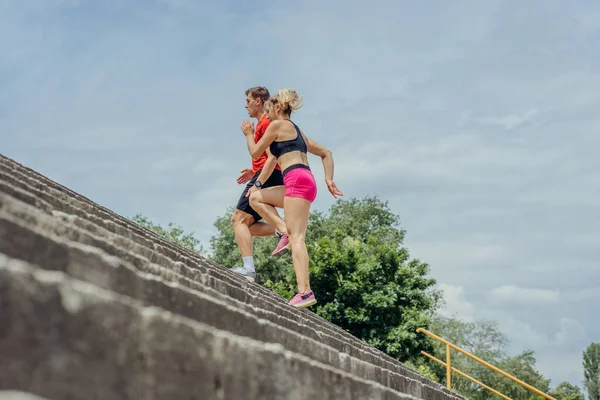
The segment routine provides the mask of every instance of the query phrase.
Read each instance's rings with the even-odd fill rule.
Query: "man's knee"
[[[253,224],[254,222],[254,218],[253,216],[249,214],[236,209],[233,214],[232,216],[231,223],[232,221],[232,226],[241,225],[239,224],[249,226]]]

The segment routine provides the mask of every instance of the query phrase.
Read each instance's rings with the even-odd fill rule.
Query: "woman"
[[[308,164],[307,152],[320,156],[324,166],[326,184],[331,194],[335,197],[343,195],[338,189],[333,181],[334,164],[331,151],[305,136],[295,123],[290,120],[291,113],[302,106],[301,98],[294,89],[281,89],[277,95],[271,97],[265,104],[265,109],[271,122],[261,139],[255,144],[252,135],[255,127],[247,121],[243,122],[241,128],[246,137],[249,151],[252,157],[257,157],[267,151],[274,155],[283,173],[284,186],[271,187],[259,190],[262,182],[257,182],[249,192],[251,206],[268,222],[276,227],[281,235],[280,243],[274,251],[274,255],[291,245],[292,256],[297,283],[297,291],[288,304],[301,308],[316,304],[316,297],[310,288],[308,268],[308,255],[305,242],[305,235],[307,227],[310,207],[317,194],[316,182]],[[274,207],[284,208],[285,222],[279,216]]]

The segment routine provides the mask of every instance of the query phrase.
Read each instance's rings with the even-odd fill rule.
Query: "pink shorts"
[[[283,170],[283,177],[284,185],[286,189],[285,196],[292,197],[304,198],[312,203],[315,199],[317,194],[317,186],[313,175],[309,167],[303,164],[295,164]]]

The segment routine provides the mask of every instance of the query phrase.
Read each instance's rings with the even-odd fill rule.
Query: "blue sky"
[[[334,150],[337,184],[347,197],[380,196],[401,216],[411,254],[432,265],[432,273],[446,293],[446,312],[464,319],[485,318],[497,320],[510,339],[512,352],[535,349],[540,370],[556,385],[563,379],[582,386],[581,353],[591,341],[600,341],[600,322],[595,317],[600,296],[600,204],[598,146],[600,142],[600,4],[590,1],[453,1],[294,2],[157,0],[137,1],[0,0],[0,137],[3,154],[29,166],[127,217],[139,212],[160,223],[176,222],[208,244],[216,217],[236,202],[242,188],[234,183],[239,171],[251,163],[239,127],[244,114],[244,89],[264,84],[274,92],[283,87],[294,87],[304,96],[305,106],[294,117],[307,134]],[[326,210],[333,200],[321,183],[315,209]],[[324,183],[319,159],[311,158],[318,181]]]

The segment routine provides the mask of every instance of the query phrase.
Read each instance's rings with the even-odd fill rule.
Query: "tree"
[[[493,321],[481,320],[470,322],[463,321],[453,317],[445,317],[437,315],[432,321],[431,328],[432,332],[446,340],[484,360],[491,363],[497,362],[506,356],[505,352],[508,341],[507,336],[499,330],[497,322]],[[451,365],[477,379],[487,372],[488,368],[452,349],[451,354]],[[453,374],[452,386],[457,392],[462,393],[470,398],[473,394],[482,390],[480,386],[457,374]],[[446,346],[435,340],[434,345],[434,356],[445,362]],[[446,368],[435,362],[432,367],[441,381],[445,382],[446,376]],[[482,389],[488,393],[486,389]]]
[[[535,368],[536,360],[533,351],[525,351],[515,356],[506,356],[506,350],[508,343],[506,335],[500,331],[496,322],[482,320],[471,322],[466,322],[450,317],[436,316],[432,322],[431,327],[432,332],[474,355],[540,390],[547,394],[549,390],[549,380],[545,379]],[[452,349],[451,358],[452,366],[478,380],[505,395],[515,400],[524,399],[543,398],[483,365]],[[497,399],[496,395],[484,388],[453,372],[452,379],[452,388],[469,400]],[[445,381],[446,368],[431,361],[430,366],[440,382]],[[437,341],[434,344],[434,356],[445,362],[446,347]]]
[[[416,259],[410,259],[408,251],[402,244],[405,233],[399,226],[399,217],[391,212],[387,204],[376,197],[368,197],[363,199],[337,200],[327,213],[313,212],[309,220],[306,241],[310,260],[309,264],[311,287],[317,295],[319,303],[311,309],[319,315],[388,354],[402,361],[418,360],[420,350],[431,348],[431,340],[415,332],[418,327],[427,327],[441,297],[439,292],[433,288],[435,280],[428,277],[429,266]],[[274,258],[269,255],[277,243],[274,237],[255,240],[255,262],[257,266],[258,282],[287,298],[293,294],[296,286],[295,277],[290,257]],[[214,261],[231,267],[239,263],[239,255],[230,226],[230,214],[228,213],[214,223],[220,232],[211,238]]]
[[[199,254],[204,254],[204,249],[199,240],[194,236],[194,232],[189,233],[185,233],[182,227],[171,222],[169,223],[167,229],[161,226],[152,222],[146,217],[140,214],[137,214],[130,219],[142,226],[155,232],[171,242],[189,249]]]
[[[584,384],[588,394],[588,400],[600,400],[600,343],[591,343],[583,353]]]
[[[502,370],[545,393],[550,392],[550,380],[545,378],[536,368],[536,359],[533,351],[527,350],[515,356],[509,356],[499,361],[496,366]],[[544,397],[536,394],[528,389],[497,373],[488,369],[482,376],[483,382],[489,383],[489,386],[515,400],[523,399],[538,400],[544,400]],[[485,397],[479,397],[480,400]]]
[[[568,382],[562,382],[549,393],[550,395],[558,400],[584,400],[584,396],[579,387]]]

